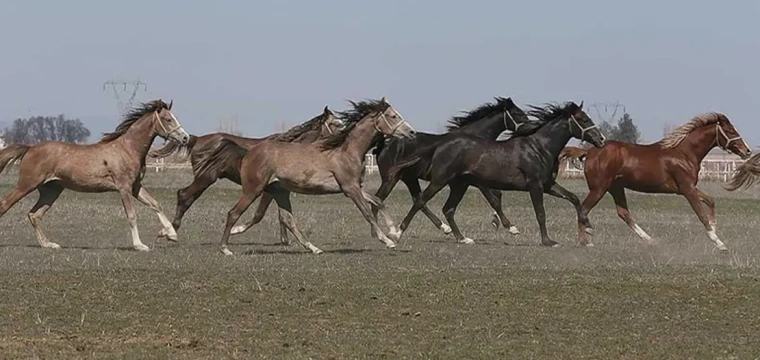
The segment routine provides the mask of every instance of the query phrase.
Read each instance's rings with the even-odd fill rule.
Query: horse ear
[[[388,104],[388,102],[385,96],[383,96],[381,100],[381,103],[386,104]]]
[[[171,110],[173,105],[173,98],[168,105],[168,109]]]
[[[329,105],[326,105],[323,110],[323,114],[326,115],[332,114],[332,112],[329,108]]]
[[[580,109],[584,109],[583,108],[584,101],[582,100],[579,106]]]

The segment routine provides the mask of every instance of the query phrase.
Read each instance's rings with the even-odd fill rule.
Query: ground
[[[549,197],[546,202],[549,231],[562,247],[540,248],[536,220],[527,193],[505,193],[505,211],[522,232],[518,237],[491,229],[490,212],[479,193],[469,192],[457,215],[464,233],[479,243],[463,246],[438,231],[420,212],[395,251],[369,237],[369,227],[353,204],[343,196],[294,196],[294,207],[302,230],[325,254],[314,256],[298,246],[278,246],[276,216],[273,206],[263,224],[231,239],[236,256],[226,257],[217,252],[226,213],[236,200],[240,189],[226,180],[214,186],[188,211],[176,245],[154,239],[160,227],[157,217],[143,206],[137,215],[141,236],[153,251],[145,253],[131,251],[128,227],[117,195],[65,192],[43,221],[49,238],[64,246],[59,250],[39,248],[26,216],[37,196],[33,193],[0,219],[0,351],[4,358],[262,358],[323,359],[366,358],[665,359],[669,358],[750,359],[760,358],[760,288],[759,189],[728,194],[718,183],[705,183],[700,187],[715,196],[718,208],[718,233],[730,248],[729,253],[716,252],[684,198],[670,195],[654,196],[629,193],[629,205],[642,227],[661,242],[658,246],[645,246],[617,217],[609,196],[590,214],[596,229],[593,248],[578,248],[575,215],[570,203]],[[144,183],[172,218],[176,189],[190,183],[189,171],[149,173]],[[404,184],[400,184],[387,203],[393,218],[399,222],[411,204]],[[0,176],[3,194],[16,180],[15,168]],[[560,180],[582,198],[586,192],[584,182]],[[430,205],[438,214],[446,196],[445,190]],[[371,175],[367,187],[374,191],[378,184]]]

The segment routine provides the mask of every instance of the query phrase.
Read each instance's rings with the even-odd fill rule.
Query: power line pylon
[[[616,116],[622,108],[622,113],[626,113],[626,107],[618,101],[613,102],[596,102],[589,105],[589,114],[592,118],[596,116],[597,120],[605,121],[612,124],[617,119]]]
[[[120,114],[123,115],[131,109],[135,98],[139,90],[147,91],[147,84],[142,81],[139,78],[134,80],[126,80],[112,79],[104,82],[103,87],[104,92],[109,87],[111,88],[119,107]]]

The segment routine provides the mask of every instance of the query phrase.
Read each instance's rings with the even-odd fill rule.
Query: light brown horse
[[[394,248],[395,244],[380,229],[371,211],[368,201],[378,205],[382,212],[381,201],[363,190],[361,186],[365,155],[385,135],[400,137],[414,137],[414,130],[386,100],[386,98],[357,103],[351,102],[354,108],[340,114],[346,125],[345,129],[327,139],[309,143],[289,143],[270,140],[263,141],[247,149],[240,146],[231,141],[225,141],[200,164],[201,171],[211,171],[225,163],[236,163],[240,169],[243,191],[242,197],[229,212],[221,243],[221,251],[229,256],[233,253],[228,249],[228,241],[233,227],[243,212],[263,193],[262,204],[275,200],[284,214],[284,222],[303,247],[317,254],[322,253],[321,249],[308,242],[295,224],[290,201],[290,192],[315,195],[343,193],[355,203],[379,240],[389,248]],[[394,227],[383,211],[387,226]],[[255,221],[260,220],[260,214],[256,214]]]
[[[229,140],[246,149],[264,140],[269,139],[286,142],[293,142],[310,143],[318,139],[330,136],[343,128],[343,124],[326,105],[321,113],[307,122],[296,126],[283,133],[276,133],[263,138],[248,138],[220,132],[198,136],[190,135],[189,143],[182,145],[172,142],[159,149],[151,151],[149,155],[154,158],[165,158],[175,154],[180,155],[189,155],[194,173],[194,178],[191,184],[177,191],[177,204],[174,219],[172,223],[175,229],[179,229],[183,216],[197,199],[212,185],[219,179],[227,179],[240,185],[239,167],[233,166],[226,166],[214,167],[214,172],[198,172],[198,164],[204,159],[204,155],[215,149],[223,139]],[[290,244],[285,223],[280,218],[280,239],[283,244]],[[266,206],[262,210],[266,212]]]
[[[659,142],[646,145],[610,141],[602,148],[585,149],[574,147],[566,147],[560,155],[560,160],[585,159],[584,172],[590,190],[582,205],[586,216],[608,191],[617,206],[618,216],[640,237],[649,243],[653,242],[652,238],[635,222],[629,211],[624,189],[647,193],[667,193],[684,195],[707,231],[708,236],[718,249],[725,251],[728,247],[717,237],[714,203],[714,198],[697,188],[702,160],[715,145],[746,160],[751,155],[751,150],[725,115],[713,112],[699,115],[679,127]],[[581,245],[591,245],[585,234],[593,232],[590,227],[579,229]],[[702,205],[707,206],[707,213]]]
[[[28,215],[41,248],[61,248],[58,244],[49,241],[42,232],[41,223],[43,216],[65,189],[89,193],[119,192],[131,230],[132,246],[138,251],[149,251],[148,247],[141,242],[136,222],[136,214],[133,204],[133,197],[156,212],[163,227],[158,236],[174,241],[178,240],[176,232],[156,201],[141,184],[145,171],[145,158],[156,135],[185,145],[190,138],[171,111],[172,103],[167,104],[159,99],[144,104],[128,113],[114,132],[106,134],[98,143],[85,145],[54,141],[31,145],[13,144],[0,152],[0,173],[11,161],[20,160],[18,181],[15,187],[0,203],[0,217],[6,213],[14,204],[34,190],[38,190],[39,198]]]

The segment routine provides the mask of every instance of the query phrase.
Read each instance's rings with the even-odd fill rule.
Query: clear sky
[[[241,132],[250,136],[262,136],[275,131],[278,122],[286,121],[291,126],[317,115],[326,104],[337,110],[347,107],[345,100],[386,96],[418,131],[439,131],[449,117],[499,96],[512,96],[518,104],[572,100],[587,103],[620,101],[640,126],[645,141],[659,140],[665,123],[679,125],[702,111],[724,111],[752,146],[760,145],[760,118],[755,110],[760,104],[760,1],[630,1],[594,0],[558,1],[454,1],[450,0],[316,1],[208,1],[0,0],[0,121],[10,122],[13,118],[61,113],[82,119],[95,134],[115,128],[119,111],[111,91],[103,91],[103,82],[114,77],[140,78],[148,84],[148,91],[138,93],[138,101],[159,97],[174,100],[176,115],[190,134],[213,132],[221,119],[237,115]]]

